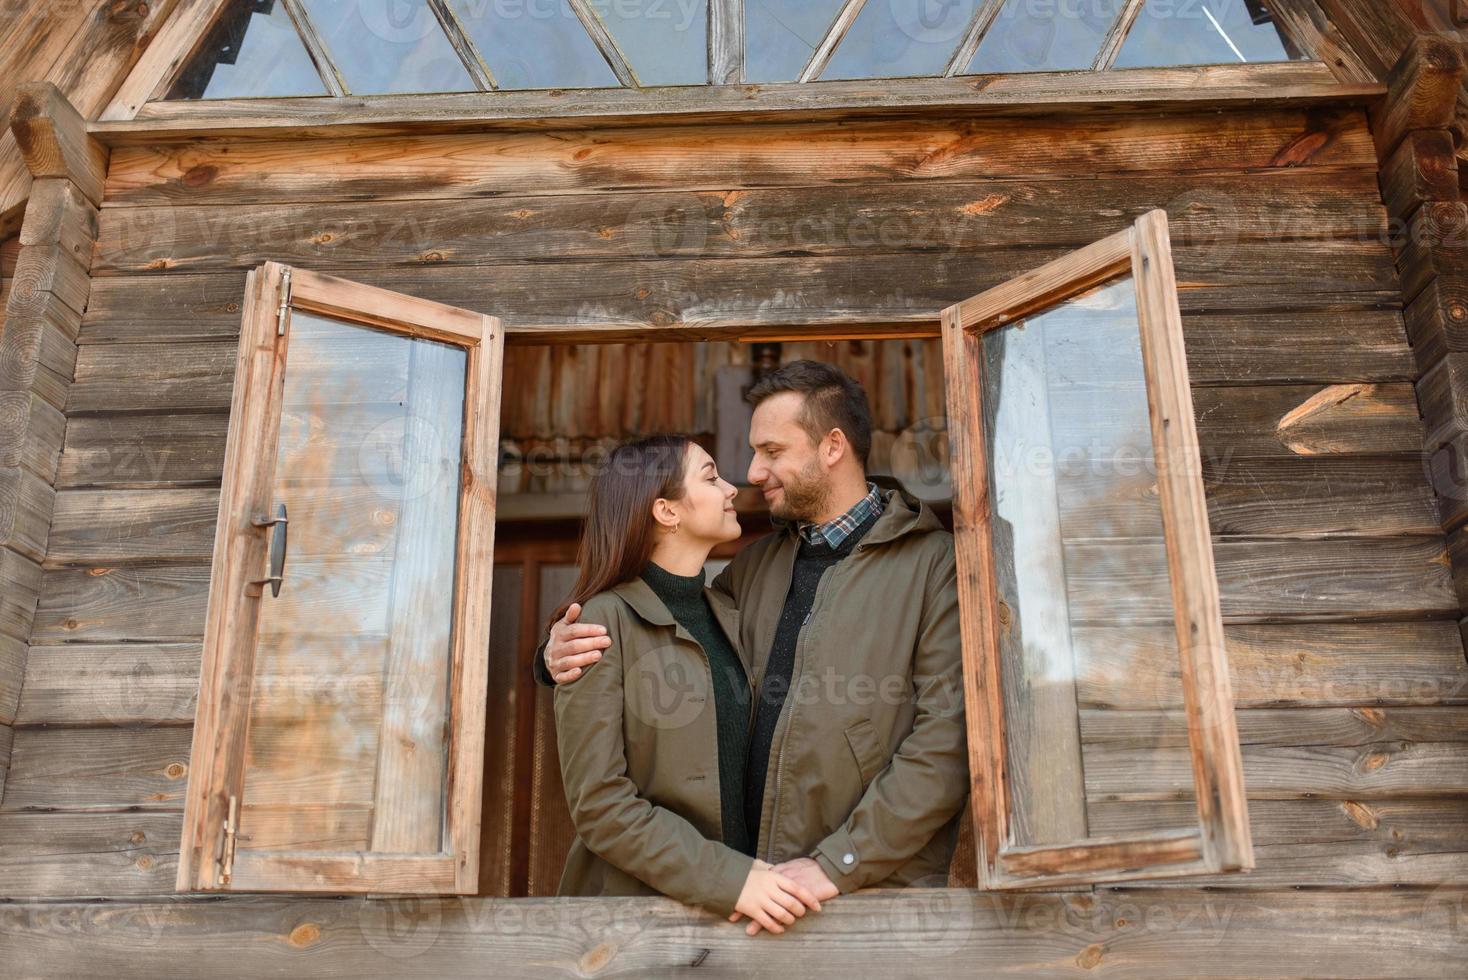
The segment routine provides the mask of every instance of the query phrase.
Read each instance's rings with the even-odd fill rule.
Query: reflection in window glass
[[[619,86],[618,80],[566,0],[450,0],[450,5],[493,73],[497,86],[503,89],[575,88]]]
[[[745,80],[749,82],[794,81],[828,31],[843,5],[843,0],[744,0],[746,43]]]
[[[456,562],[467,366],[465,349],[294,310],[291,319],[270,507],[286,505],[290,524],[280,595],[265,591],[260,605],[240,821],[252,849],[435,850],[441,847],[442,786],[447,774]],[[437,809],[411,829],[418,841],[376,847],[374,822],[388,798],[413,809],[426,803]]]
[[[1086,70],[1092,65],[1108,30],[1118,14],[1121,0],[1008,0],[986,33],[968,68],[968,73],[993,73]]]
[[[979,0],[917,0],[910,2],[895,0],[868,0],[836,49],[830,62],[820,77],[826,79],[873,78],[941,75],[971,20]]]
[[[310,19],[351,94],[389,94],[472,91],[477,88],[425,0],[302,0]]]
[[[1269,10],[1257,0],[1149,0],[1131,29],[1119,53],[1115,68],[1132,68],[1198,64],[1222,64],[1246,62],[1280,62],[1303,56],[1297,51],[1288,50]]]
[[[1116,800],[1118,794],[1171,779],[1168,790],[1183,799],[1193,789],[1183,722],[1141,712],[1119,740],[1112,710],[1128,679],[1163,678],[1164,704],[1181,707],[1183,692],[1178,675],[1174,609],[1133,279],[1129,275],[983,335],[985,366],[981,377],[994,577],[1001,628],[997,635],[1004,692],[1006,760],[1013,777],[1011,832],[1017,845],[1061,844],[1110,833],[1122,823],[1133,833],[1186,829],[1192,818],[1145,801]]]
[[[597,12],[641,83],[648,86],[706,84],[708,75],[707,49],[708,0],[590,0],[590,6]]]
[[[231,5],[220,17],[166,97],[170,99],[212,99],[258,97],[317,96],[328,94],[283,4],[275,0],[254,0]]]

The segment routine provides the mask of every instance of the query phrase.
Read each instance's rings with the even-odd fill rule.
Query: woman
[[[550,618],[555,623],[572,604],[583,604],[580,620],[606,625],[613,644],[577,682],[559,686],[554,693],[558,744],[564,788],[577,833],[557,893],[563,895],[629,895],[661,893],[733,918],[739,912],[775,934],[819,903],[807,889],[753,857],[756,828],[743,826],[743,776],[752,698],[749,676],[737,650],[737,611],[726,597],[705,587],[703,567],[714,545],[739,538],[741,531],[732,503],[736,488],[720,478],[710,454],[686,437],[662,434],[616,448],[603,463],[592,484],[588,517],[579,552],[580,573],[570,596]]]

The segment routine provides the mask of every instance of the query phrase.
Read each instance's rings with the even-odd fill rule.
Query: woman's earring
[[[673,532],[675,535],[678,531],[681,524],[681,520],[673,526]]]

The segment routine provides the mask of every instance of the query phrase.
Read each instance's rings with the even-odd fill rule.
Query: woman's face
[[[718,543],[737,539],[742,532],[733,504],[738,489],[719,477],[713,458],[700,446],[690,442],[687,451],[683,498],[667,501],[678,520],[678,535],[688,535],[690,540]]]

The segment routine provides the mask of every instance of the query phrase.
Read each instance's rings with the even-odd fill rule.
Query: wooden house
[[[1466,6],[1451,0],[9,0],[0,10],[0,102],[10,105],[0,167],[0,976],[865,976],[994,975],[1464,977],[1468,968],[1468,284]],[[866,385],[876,421],[871,473],[927,500],[956,532],[973,795],[949,880],[843,896],[781,937],[759,936],[667,899],[555,899],[570,838],[548,698],[529,670],[548,613],[568,587],[588,472],[611,443],[647,431],[691,432],[739,477],[751,378],[797,356],[836,361]],[[739,498],[748,538],[770,529],[757,493]]]

